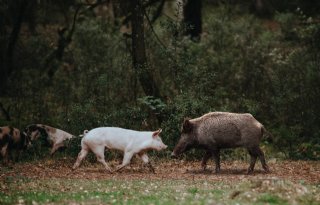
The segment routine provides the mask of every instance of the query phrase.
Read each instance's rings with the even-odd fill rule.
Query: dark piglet
[[[186,119],[183,124],[181,136],[179,141],[172,152],[172,157],[176,157],[191,148],[201,148],[205,150],[201,165],[204,171],[206,168],[207,162],[213,155],[216,166],[215,170],[217,174],[220,170],[220,149],[229,148],[243,147],[247,149],[251,157],[250,165],[248,169],[248,173],[252,173],[258,156],[260,160],[263,168],[267,172],[269,172],[269,168],[265,161],[264,154],[260,148],[259,145],[264,133],[267,132],[262,124],[255,119],[251,114],[243,114],[223,112],[212,112],[195,119]]]
[[[22,132],[21,133],[19,129],[9,126],[4,126],[6,127],[0,127],[0,147],[1,155],[5,164],[7,164],[9,160],[9,157],[13,159],[13,150],[17,151],[16,156],[16,160],[17,162],[22,151],[23,150],[31,145],[30,140],[26,134],[27,133]]]

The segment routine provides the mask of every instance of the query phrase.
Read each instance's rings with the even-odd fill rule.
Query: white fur
[[[147,131],[137,131],[126,129],[114,127],[99,127],[101,128],[96,128],[86,133],[81,142],[82,149],[78,156],[77,160],[73,167],[73,170],[77,168],[90,150],[97,156],[98,161],[102,163],[109,172],[112,172],[110,168],[107,164],[104,159],[104,154],[105,148],[110,149],[116,149],[124,152],[123,161],[121,165],[117,167],[116,171],[121,169],[130,163],[131,158],[136,154],[142,159],[144,163],[149,165],[149,168],[154,171],[152,167],[149,162],[148,156],[145,152],[151,149],[160,151],[168,147],[164,144],[159,136],[161,130],[153,132]]]
[[[75,136],[73,136],[73,135],[60,129],[41,124],[37,124],[35,125],[31,125],[26,128],[27,132],[30,137],[31,141],[37,140],[40,136],[41,134],[39,130],[40,129],[44,129],[48,136],[48,139],[51,144],[52,142],[52,148],[50,152],[51,155],[53,155],[59,148],[64,147],[65,147],[65,141],[70,139]],[[29,130],[30,126],[35,126],[38,128],[37,129],[31,132],[27,130]]]
[[[62,130],[56,128],[56,132],[55,133],[47,132],[50,139],[53,143],[52,149],[51,151],[51,155],[55,152],[61,147],[63,147],[65,146],[64,142],[67,140],[71,139],[73,136],[73,135]]]

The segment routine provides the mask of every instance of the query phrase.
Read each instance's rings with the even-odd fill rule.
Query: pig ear
[[[185,118],[184,120],[183,127],[183,131],[189,133],[187,132],[191,132],[193,127],[192,123],[190,122],[190,118]]]
[[[159,130],[155,131],[152,135],[153,138],[156,138],[162,131],[161,127]]]

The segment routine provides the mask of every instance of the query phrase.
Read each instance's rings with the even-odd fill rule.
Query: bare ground
[[[276,179],[284,179],[292,181],[303,181],[312,184],[320,184],[320,162],[316,161],[269,161],[271,173],[265,173],[262,169],[258,162],[252,175],[246,175],[246,170],[248,166],[248,162],[242,161],[229,161],[221,163],[221,171],[218,175],[213,172],[214,164],[210,163],[207,171],[201,171],[200,166],[200,161],[195,161],[171,160],[153,162],[156,172],[155,174],[151,173],[147,167],[142,166],[140,162],[136,160],[129,166],[120,172],[111,174],[105,171],[103,167],[100,163],[93,163],[85,162],[75,171],[71,171],[73,159],[48,159],[32,162],[18,163],[9,168],[0,167],[0,182],[4,180],[9,176],[15,177],[19,176],[31,178],[44,179],[62,178],[71,179],[98,179],[133,180],[137,179],[152,180],[194,180],[223,181],[236,181],[246,179],[250,180],[271,178]],[[112,161],[108,163],[113,167],[120,162]]]

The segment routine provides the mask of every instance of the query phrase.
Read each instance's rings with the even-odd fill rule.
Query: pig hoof
[[[210,172],[210,173],[212,172],[208,169],[206,168],[208,167],[202,167],[201,172],[204,173]]]
[[[150,169],[150,171],[154,174],[155,174],[155,170],[154,169]]]

